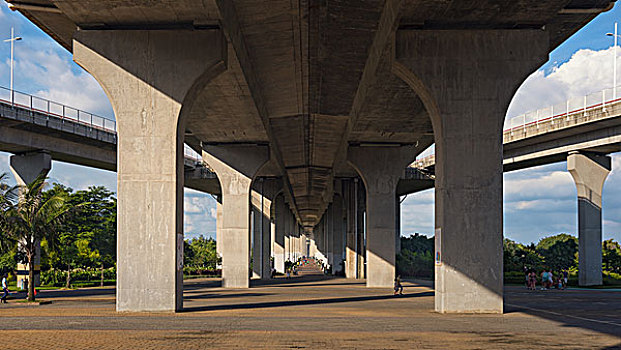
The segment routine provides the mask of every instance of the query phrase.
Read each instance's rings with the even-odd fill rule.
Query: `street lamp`
[[[12,26],[11,31],[11,38],[9,39],[4,40],[4,42],[10,42],[11,46],[10,70],[10,81],[11,101],[12,106],[14,103],[14,92],[13,87],[14,75],[13,70],[14,72],[14,42],[22,40],[22,37],[15,37],[14,34],[14,29]]]
[[[616,98],[616,91],[617,85],[616,81],[617,77],[617,67],[616,63],[617,51],[616,53],[617,47],[617,40],[619,36],[617,33],[617,27],[618,25],[616,21],[615,23],[614,30],[614,34],[612,33],[606,33],[607,36],[613,36],[614,38],[613,60],[613,100],[617,99]]]

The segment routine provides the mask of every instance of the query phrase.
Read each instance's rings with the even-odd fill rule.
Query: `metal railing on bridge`
[[[0,87],[0,102],[11,106],[46,115],[50,117],[69,121],[109,132],[116,133],[116,121],[103,117],[72,107],[46,99],[21,92]]]
[[[544,133],[553,131],[600,119],[621,115],[620,101],[621,85],[615,89],[609,88],[582,96],[572,98],[560,103],[525,113],[511,118],[507,118],[503,132],[503,142],[510,142]],[[421,168],[426,168],[435,164],[435,155],[433,146],[420,154],[411,166]]]
[[[0,103],[12,107],[16,109],[28,111],[32,114],[42,115],[46,117],[77,124],[107,132],[112,134],[116,134],[116,122],[110,119],[53,101],[25,93],[9,89],[4,87],[0,87]],[[202,156],[187,145],[184,145],[184,156],[187,161],[192,161],[197,164],[202,163]]]

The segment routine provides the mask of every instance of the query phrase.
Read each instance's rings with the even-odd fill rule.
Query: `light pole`
[[[10,63],[10,81],[11,101],[12,106],[14,103],[14,92],[13,88],[14,76],[14,42],[22,40],[22,38],[20,37],[15,37],[14,34],[14,29],[12,26],[11,31],[11,38],[9,39],[4,40],[4,42],[10,42],[11,47],[11,51],[10,56],[11,54]]]
[[[609,36],[613,36],[614,38],[613,59],[613,100],[617,99],[616,98],[617,78],[617,67],[616,63],[617,53],[617,40],[619,36],[617,33],[618,22],[615,22],[614,30],[614,34],[612,33],[608,33],[605,35]]]

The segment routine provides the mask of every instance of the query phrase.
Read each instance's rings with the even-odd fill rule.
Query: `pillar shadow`
[[[433,296],[433,292],[420,292],[422,293],[403,294],[405,295],[395,296],[391,294],[375,296],[345,297],[337,298],[327,298],[304,300],[293,300],[255,303],[234,304],[222,305],[206,306],[190,307],[185,308],[180,312],[216,311],[223,310],[253,309],[264,308],[271,308],[295,306],[329,304],[355,302],[394,299],[405,299],[429,296]]]
[[[621,341],[621,302],[621,292],[600,290],[568,290],[528,291],[524,288],[518,287],[505,287],[504,310],[506,314],[519,312],[556,322],[563,325],[563,327],[580,328],[618,337]],[[611,348],[609,349],[621,349],[621,343]]]

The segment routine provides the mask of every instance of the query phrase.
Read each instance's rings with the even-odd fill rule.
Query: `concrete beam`
[[[579,246],[579,285],[583,286],[602,285],[602,197],[604,182],[611,170],[611,157],[589,153],[571,152],[567,159],[567,168],[575,182],[577,188],[578,202],[578,224]]]

